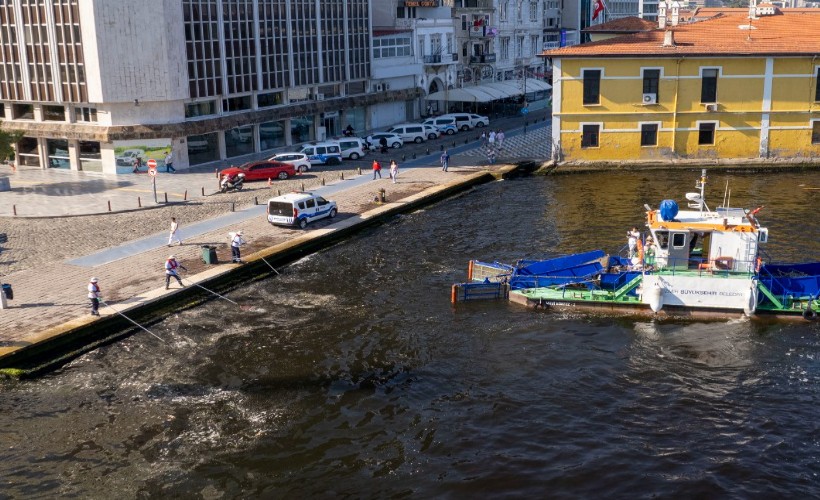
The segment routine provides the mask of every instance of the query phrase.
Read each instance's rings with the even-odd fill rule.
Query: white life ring
[[[758,299],[758,289],[756,283],[753,283],[752,285],[746,293],[745,297],[744,312],[747,317],[751,317],[755,313],[757,305]]]
[[[662,309],[664,305],[663,298],[663,290],[658,283],[655,283],[654,286],[649,289],[646,294],[649,306],[654,313],[658,313]]]

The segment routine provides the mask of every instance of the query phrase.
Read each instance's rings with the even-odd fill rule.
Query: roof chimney
[[[667,26],[667,6],[665,1],[661,0],[658,7],[658,24],[660,29],[665,29]]]
[[[675,47],[676,45],[674,39],[674,32],[669,30],[668,30],[664,32],[663,48],[664,47]]]
[[[674,0],[671,7],[671,26],[677,26],[679,22],[679,15],[680,5],[678,1]]]

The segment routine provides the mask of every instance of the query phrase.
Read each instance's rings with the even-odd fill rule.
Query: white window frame
[[[579,133],[581,137],[581,149],[599,149],[601,146],[601,139],[603,134],[604,128],[604,122],[579,122]],[[584,126],[598,126],[598,142],[597,146],[583,146]]]
[[[701,144],[698,137],[698,147],[712,147],[716,145],[717,139],[717,133],[719,130],[719,124],[720,124],[719,120],[699,120],[695,122],[697,126],[696,130],[699,136],[700,132],[701,124],[708,124],[710,123],[715,125],[713,138],[713,142],[710,144]]]
[[[642,121],[644,122],[638,122],[639,142],[642,137],[642,129],[643,125],[657,125],[656,138],[656,143],[653,145],[639,145],[643,148],[655,148],[659,147],[659,142],[660,134],[662,130],[662,121]]]

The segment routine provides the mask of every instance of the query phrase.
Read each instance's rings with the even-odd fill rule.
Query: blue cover
[[[659,208],[660,216],[663,221],[671,221],[675,218],[678,213],[679,209],[677,203],[673,200],[663,200],[660,204]]]
[[[820,262],[799,264],[765,265],[761,268],[759,275],[760,282],[768,288],[775,296],[816,297],[820,294]]]
[[[601,250],[587,252],[578,254],[574,254],[541,261],[527,261],[527,265],[521,267],[517,270],[517,274],[524,275],[564,275],[560,271],[569,269],[598,260],[607,255]]]

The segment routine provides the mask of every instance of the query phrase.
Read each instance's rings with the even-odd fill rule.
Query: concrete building
[[[574,162],[617,162],[644,161],[673,162],[684,159],[719,161],[737,159],[769,160],[784,159],[814,162],[820,160],[820,14],[820,9],[782,9],[754,4],[748,9],[722,10],[722,15],[705,18],[700,21],[544,52],[554,62],[552,130],[555,160]]]
[[[4,117],[2,129],[23,134],[16,147],[20,167],[57,168],[118,173],[131,172],[133,157],[158,160],[161,166],[165,153],[173,151],[176,168],[228,159],[235,163],[253,154],[337,134],[348,124],[361,131],[369,127],[368,109],[381,103],[416,102],[421,92],[415,87],[375,91],[371,83],[371,1],[367,0],[40,0],[6,0],[0,6],[0,116]]]

